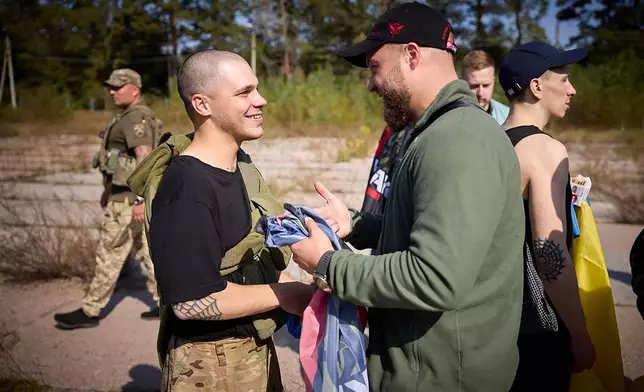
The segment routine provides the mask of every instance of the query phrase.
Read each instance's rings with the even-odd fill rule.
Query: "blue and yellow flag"
[[[578,235],[573,241],[573,253],[572,258],[578,281],[581,303],[585,315],[587,329],[596,351],[597,358],[593,368],[577,374],[573,374],[569,392],[621,392],[625,391],[620,341],[617,322],[609,276],[596,224],[592,210],[587,201],[583,201],[580,206],[575,206],[574,210],[578,226]]]

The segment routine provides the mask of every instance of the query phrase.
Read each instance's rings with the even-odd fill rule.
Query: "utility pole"
[[[12,107],[15,111],[17,108],[14,79],[12,59],[11,52],[11,46],[9,38],[5,36],[5,51],[3,61],[2,74],[0,80],[0,105],[2,101],[5,77],[7,68],[8,68],[8,73],[10,94]]]
[[[3,56],[3,60],[2,71],[0,79],[0,107],[1,105],[3,96],[4,88],[5,74],[6,76],[7,61],[8,59],[6,53],[6,49],[5,52]]]
[[[16,97],[14,80],[13,67],[12,61],[11,46],[10,41],[8,37],[5,38],[6,51],[8,58],[8,71],[10,90],[12,107],[14,110],[17,109]]]

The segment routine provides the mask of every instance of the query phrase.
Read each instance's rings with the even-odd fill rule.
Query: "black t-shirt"
[[[225,289],[228,281],[242,284],[242,277],[237,271],[223,278],[220,273],[221,260],[224,254],[242,240],[252,230],[248,196],[239,169],[232,173],[206,164],[196,158],[188,156],[178,156],[171,161],[164,174],[153,202],[150,226],[151,255],[162,303],[171,304],[193,300],[197,300]],[[252,336],[254,332],[251,319],[247,317],[231,320],[206,321],[196,320],[181,320],[171,313],[168,329],[174,335],[182,338],[206,341],[232,337]]]

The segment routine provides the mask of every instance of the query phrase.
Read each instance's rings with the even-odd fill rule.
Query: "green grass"
[[[352,138],[378,137],[384,125],[380,97],[367,91],[365,72],[356,72],[345,75],[337,75],[327,68],[305,75],[297,73],[288,81],[280,77],[264,78],[260,80],[260,91],[269,102],[265,112],[265,137],[314,136],[342,136]],[[577,90],[577,96],[573,98],[571,108],[564,119],[550,124],[549,128],[557,132],[569,131],[575,139],[589,138],[613,141],[613,137],[624,138],[628,141],[639,140],[644,126],[644,117],[641,110],[644,105],[644,91],[641,87],[644,80],[644,60],[639,59],[633,54],[625,53],[614,58],[610,63],[585,67],[577,66],[572,71],[571,79]],[[106,123],[111,115],[110,111],[72,111],[66,107],[65,100],[56,94],[56,90],[43,87],[21,93],[20,108],[15,112],[5,104],[0,112],[0,136],[47,135],[85,133],[95,135]],[[147,96],[146,100],[165,123],[165,128],[177,132],[190,132],[192,128],[177,93],[173,90],[167,106],[160,97]],[[498,85],[493,97],[502,102],[507,102]],[[97,97],[103,103],[106,97]]]
[[[297,75],[289,82],[282,79],[269,79],[262,84],[261,91],[269,102],[267,109],[267,120],[269,126],[305,128],[311,126],[322,128],[341,128],[353,127],[357,130],[364,126],[371,128],[379,128],[383,126],[380,99],[374,94],[367,93],[366,80],[361,80],[357,75],[335,76],[328,70],[320,70],[307,76]]]
[[[264,112],[266,137],[299,136],[340,136],[364,134],[365,128],[372,132],[379,133],[385,125],[382,116],[381,102],[377,95],[368,93],[365,81],[356,74],[336,76],[327,68],[307,75],[296,74],[289,82],[282,78],[271,78],[260,80],[259,91],[269,103]],[[176,91],[172,91],[168,108],[159,100],[152,101],[152,106],[168,126],[178,131],[185,129],[190,130],[191,126],[186,117],[184,106]]]

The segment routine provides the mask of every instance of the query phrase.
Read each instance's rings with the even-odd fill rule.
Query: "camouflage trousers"
[[[259,340],[255,337],[243,338],[231,338],[210,342],[199,342],[182,339],[173,336],[169,343],[169,349],[163,365],[162,392],[177,392],[192,391],[215,392],[279,392],[283,391],[278,360],[272,339]]]
[[[119,275],[124,264],[130,254],[136,259],[142,262],[144,272],[147,278],[146,286],[156,302],[159,302],[154,274],[154,270],[149,251],[148,244],[143,233],[143,225],[135,222],[132,213],[132,207],[127,199],[123,201],[109,201],[104,211],[104,216],[101,224],[99,244],[96,253],[96,265],[94,275],[88,291],[82,301],[82,309],[90,317],[98,316],[100,312],[107,304],[114,291]]]

